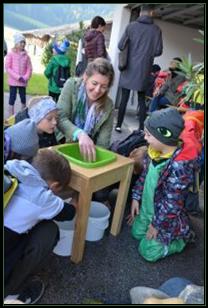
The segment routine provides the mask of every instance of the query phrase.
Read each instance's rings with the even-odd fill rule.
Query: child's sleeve
[[[166,93],[170,86],[170,82],[168,79],[165,83],[160,89],[158,93],[158,95],[164,95]]]
[[[9,75],[11,77],[18,81],[21,76],[19,74],[15,73],[13,69],[12,68],[12,54],[10,53],[8,53],[6,58],[5,67],[6,71]]]
[[[155,228],[161,232],[164,228],[165,231],[167,225],[170,226],[175,223],[175,219],[179,220],[180,214],[183,208],[185,199],[189,188],[193,184],[194,168],[190,162],[186,167],[181,166],[176,161],[172,163],[176,166],[173,170],[171,174],[167,179],[165,197],[161,198],[157,205],[155,206],[156,210],[153,219],[152,224]]]
[[[28,55],[27,60],[27,65],[26,72],[23,77],[27,82],[29,80],[32,74],[32,65],[30,57]]]
[[[106,57],[106,52],[105,43],[105,39],[103,35],[99,35],[98,39],[97,40],[97,57]]]
[[[141,200],[144,187],[144,184],[148,167],[149,163],[149,160],[147,155],[146,153],[143,162],[143,170],[141,174],[136,181],[134,186],[132,190],[132,199],[139,201]]]
[[[134,199],[138,201],[142,200],[141,199],[144,185],[144,180],[142,176],[140,176],[137,180],[132,190],[132,199]]]
[[[49,62],[44,72],[44,74],[49,80],[52,76],[53,74],[53,70],[54,64],[53,66],[53,61],[52,60],[50,61]]]
[[[64,202],[64,206],[60,213],[53,218],[58,221],[72,220],[74,217],[76,212],[75,207],[71,204],[67,204],[69,203]]]

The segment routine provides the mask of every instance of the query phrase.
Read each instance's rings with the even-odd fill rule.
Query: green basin
[[[78,143],[74,143],[72,144],[67,144],[61,145],[56,148],[57,152],[63,155],[70,161],[75,164],[79,165],[86,168],[94,168],[103,166],[108,164],[116,160],[116,154],[103,148],[96,146],[96,161],[92,162],[89,162],[85,161],[80,153]]]

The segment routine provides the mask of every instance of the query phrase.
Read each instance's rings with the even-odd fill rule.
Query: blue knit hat
[[[32,107],[28,109],[28,114],[31,119],[37,124],[50,112],[58,109],[57,106],[57,105],[51,97],[46,97],[41,99],[40,100],[37,104],[36,104],[32,106]]]
[[[35,155],[38,150],[39,146],[39,139],[35,122],[30,119],[25,119],[13,125],[5,130],[5,134],[6,134],[10,137],[11,143],[11,149],[13,153],[19,154],[23,156],[32,157]]]
[[[58,54],[63,54],[67,51],[70,46],[70,42],[69,41],[65,39],[59,46],[56,42],[55,44],[54,42],[53,47],[55,49]]]

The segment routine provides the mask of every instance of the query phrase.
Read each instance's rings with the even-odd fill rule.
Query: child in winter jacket
[[[38,140],[38,135],[37,128],[35,124],[35,122],[30,119],[24,119],[24,120],[4,130],[4,164],[7,160],[16,159],[29,159],[33,157],[37,152],[39,147]]]
[[[54,151],[47,149],[40,149],[31,164],[22,160],[13,160],[7,161],[4,168],[19,181],[18,187],[4,211],[4,221],[5,261],[4,265],[5,283],[5,295],[20,294],[17,299],[22,300],[21,296],[25,280],[28,278],[47,257],[51,253],[59,238],[59,230],[53,219],[61,221],[74,219],[76,203],[72,201],[73,205],[65,203],[57,194],[68,185],[71,177],[71,171],[69,163],[65,158]]]
[[[184,127],[184,120],[178,111],[173,108],[168,108],[162,110],[153,112],[150,117],[145,120],[145,138],[149,144],[148,155],[144,161],[144,169],[142,174],[138,179],[132,191],[132,199],[130,219],[130,224],[133,220],[132,233],[133,237],[140,241],[139,246],[139,252],[147,261],[154,262],[171,254],[181,252],[184,248],[190,236],[190,230],[188,217],[184,205],[189,189],[193,183],[194,179],[194,172],[199,168],[198,157],[195,153],[184,151],[184,144],[179,145],[179,138]]]
[[[35,122],[38,134],[39,140],[39,148],[47,147],[57,145],[57,139],[56,141],[55,131],[58,119],[58,111],[56,103],[51,97],[47,96],[36,96],[31,98],[28,102],[27,107],[23,110],[14,115],[7,119],[4,123],[5,126],[11,126],[27,118],[29,118]]]
[[[9,103],[9,113],[10,115],[14,114],[14,106],[17,94],[17,90],[19,90],[20,100],[21,98],[22,109],[26,108],[25,107],[26,101],[26,89],[27,83],[30,78],[32,74],[32,66],[31,61],[29,56],[25,50],[25,43],[26,45],[25,37],[19,33],[15,33],[14,36],[14,48],[7,54],[6,59],[5,68],[8,75],[8,82],[10,90]]]
[[[84,41],[85,55],[88,62],[88,63],[99,57],[107,58],[107,53],[105,45],[105,38],[103,33],[105,30],[106,23],[104,19],[100,16],[96,16],[92,19],[91,24],[91,28],[85,33],[84,37]]]
[[[38,142],[38,135],[36,126],[34,122],[29,119],[26,119],[4,130],[4,164],[7,160],[16,159],[24,159],[30,160],[37,152],[39,147]],[[14,178],[4,172],[4,208],[6,207],[18,185],[18,181]]]
[[[69,40],[65,40],[59,45],[56,43],[53,44],[53,55],[48,64],[44,72],[45,76],[49,79],[48,89],[49,91],[49,96],[52,96],[55,101],[57,102],[63,86],[65,82],[70,76],[70,61],[69,57],[65,55],[65,54],[69,48],[70,44]]]

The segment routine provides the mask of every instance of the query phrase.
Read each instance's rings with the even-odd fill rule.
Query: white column
[[[120,4],[114,13],[110,40],[109,49],[109,55],[111,59],[111,61],[115,71],[115,76],[114,83],[109,92],[109,95],[115,104],[115,101],[118,88],[118,84],[120,75],[120,71],[118,69],[118,54],[119,50],[117,46],[120,39],[125,30],[125,29],[128,24],[130,20],[131,13],[130,9],[123,7],[127,4]]]

